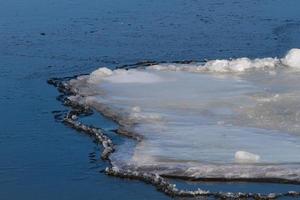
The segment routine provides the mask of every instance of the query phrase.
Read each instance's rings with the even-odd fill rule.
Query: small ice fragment
[[[281,60],[284,65],[295,68],[300,68],[300,49],[298,49],[294,48],[294,49],[289,50],[285,57]]]
[[[249,152],[243,151],[237,151],[235,154],[235,162],[240,163],[256,163],[260,160],[260,156]]]
[[[100,68],[96,70],[91,73],[89,78],[88,81],[88,82],[92,84],[94,83],[94,84],[99,82],[103,77],[111,76],[113,73],[113,71],[105,67],[101,67],[103,68]]]
[[[134,106],[136,107],[132,107],[132,111],[135,112],[141,112],[141,108],[138,106]]]

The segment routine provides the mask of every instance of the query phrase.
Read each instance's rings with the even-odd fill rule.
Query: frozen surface
[[[157,65],[144,68],[126,70],[120,69],[112,71],[106,68],[101,68],[88,75],[69,81],[78,95],[69,99],[89,105],[118,121],[121,130],[131,134],[142,136],[142,140],[135,146],[127,144],[120,146],[112,161],[116,166],[134,168],[142,170],[154,170],[159,173],[168,174],[174,174],[182,176],[225,178],[279,178],[300,180],[300,129],[299,125],[300,117],[300,89],[299,82],[300,74],[298,70],[300,53],[298,49],[291,49],[283,59],[271,58],[252,59],[242,58],[230,60],[215,60],[204,63],[180,64],[169,64]]]

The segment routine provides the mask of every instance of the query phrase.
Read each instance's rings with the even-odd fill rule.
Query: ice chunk
[[[260,158],[260,156],[249,152],[243,151],[237,151],[235,154],[235,162],[240,163],[255,163],[259,162]]]
[[[92,84],[93,82],[94,84],[99,82],[103,77],[109,76],[113,74],[112,70],[109,69],[105,67],[101,67],[103,68],[100,68],[92,72],[89,77],[88,82]]]
[[[135,112],[141,112],[141,108],[138,106],[134,106],[133,108],[132,106],[132,111]]]
[[[300,179],[300,83],[300,73],[294,73],[281,63],[295,59],[290,59],[288,55],[295,56],[292,50],[284,59],[270,58],[259,58],[255,59],[241,58],[209,61],[205,63],[180,64],[168,63],[143,68],[124,70],[125,69],[112,70],[101,68],[90,74],[70,81],[72,88],[77,95],[69,99],[91,106],[119,123],[121,132],[141,136],[142,140],[129,147],[127,143],[121,144],[111,159],[114,166],[142,169],[153,170],[159,173],[171,173],[173,169],[177,175],[186,176],[240,178],[260,178],[264,177]],[[277,73],[268,73],[273,70]]]
[[[282,63],[285,65],[290,66],[288,67],[300,68],[300,49],[294,48],[290,50],[289,50],[285,57],[282,59]]]

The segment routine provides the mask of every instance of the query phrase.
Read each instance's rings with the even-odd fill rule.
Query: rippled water
[[[289,49],[300,46],[300,29],[299,2],[295,0],[286,2],[279,1],[228,1],[224,2],[214,1],[186,1],[182,0],[170,1],[89,1],[77,0],[73,1],[61,0],[42,1],[34,0],[24,1],[13,0],[0,2],[0,109],[1,113],[0,148],[0,199],[56,199],[103,199],[104,197],[112,199],[126,198],[131,199],[167,199],[164,195],[155,191],[153,187],[137,182],[108,177],[98,172],[106,166],[99,158],[99,149],[89,138],[55,122],[52,111],[65,109],[55,99],[58,93],[46,84],[46,80],[51,77],[61,77],[91,72],[101,66],[106,66],[110,68],[143,60],[165,61],[215,59],[247,56],[251,58],[281,56]],[[276,187],[276,191],[297,190],[299,186],[282,185],[238,184],[241,191],[253,191],[268,192]],[[112,123],[102,118],[84,119],[110,130],[115,128]],[[225,184],[207,184],[204,186],[211,190],[236,190],[236,186]],[[121,144],[128,142],[112,134],[116,142]]]

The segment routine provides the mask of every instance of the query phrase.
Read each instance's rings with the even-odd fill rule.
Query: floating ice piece
[[[135,112],[141,112],[141,108],[138,106],[134,106],[133,108],[132,106],[132,111]]]
[[[289,50],[285,57],[282,59],[282,63],[285,65],[286,65],[290,67],[296,68],[300,68],[300,49],[292,48],[294,49]]]
[[[176,171],[176,175],[181,176],[228,178],[286,178],[300,181],[300,128],[299,124],[300,96],[300,73],[291,73],[287,68],[297,60],[297,50],[291,50],[284,59],[270,58],[259,58],[255,59],[241,58],[222,60],[214,60],[203,63],[180,64],[176,63],[166,63],[144,68],[110,70],[106,68],[101,68],[87,76],[80,77],[69,82],[71,88],[75,96],[68,99],[93,108],[120,123],[120,129],[128,135],[137,136],[142,139],[135,143],[127,142],[119,145],[118,151],[111,156],[113,166],[117,166],[121,169],[142,169],[167,174]],[[267,70],[277,72],[271,74]]]
[[[98,83],[103,77],[109,76],[113,74],[113,71],[105,67],[101,67],[103,68],[100,68],[92,72],[89,77],[88,82],[92,84],[94,83]]]
[[[259,162],[260,158],[260,156],[249,152],[243,151],[237,151],[235,154],[235,161],[238,163],[255,163]]]

